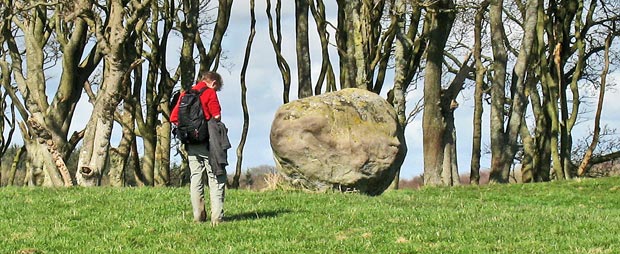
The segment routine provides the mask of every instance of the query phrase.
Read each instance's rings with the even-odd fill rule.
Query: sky
[[[282,104],[283,84],[268,33],[267,19],[265,11],[265,1],[256,1],[256,31],[246,78],[247,92],[247,101],[250,118],[250,127],[243,154],[242,170],[263,165],[275,165],[269,141],[270,128],[276,111]],[[246,45],[250,30],[249,1],[234,1],[231,17],[227,33],[222,43],[223,52],[227,59],[218,71],[222,75],[224,82],[223,89],[218,94],[222,109],[222,119],[228,128],[230,141],[233,146],[228,152],[229,161],[228,172],[234,172],[237,161],[236,150],[239,144],[243,123],[240,86],[240,76]],[[459,173],[468,173],[470,164],[473,114],[473,90],[463,90],[457,100],[461,104],[455,112],[455,125],[457,129],[457,142]],[[291,68],[291,100],[297,99],[297,74],[296,70],[294,1],[282,1],[282,47],[283,55]],[[405,133],[408,152],[401,170],[401,178],[409,179],[422,174],[423,168],[422,127],[421,129],[422,114],[407,126]],[[619,93],[616,89],[607,92],[603,113],[602,124],[613,127],[620,126],[620,119],[614,112],[620,112],[620,101],[616,99]],[[320,70],[320,43],[315,31],[313,20],[310,17],[310,44],[313,78],[314,82]],[[79,103],[71,131],[81,130],[89,119],[91,108],[84,95]],[[576,127],[574,139],[579,139],[592,127],[593,111],[582,116],[582,123]],[[413,105],[422,95],[421,88],[408,93],[407,111],[411,109]],[[489,145],[488,134],[488,105],[483,116],[483,147]],[[335,24],[335,1],[326,1],[327,17]],[[168,52],[168,59],[178,59],[180,42],[175,50],[173,45]],[[116,125],[111,145],[116,146],[120,137],[120,128]],[[483,154],[481,168],[489,168],[489,154]],[[617,82],[620,78],[620,73],[617,71],[608,78],[608,83]],[[388,75],[382,96],[384,97],[392,82],[392,77]],[[337,67],[335,47],[331,46],[332,64]],[[204,34],[202,38],[210,38],[209,34]],[[54,79],[53,73],[49,78]]]
[[[275,61],[275,55],[268,36],[267,20],[264,1],[256,1],[256,34],[253,45],[246,80],[248,92],[248,105],[250,116],[250,128],[244,151],[242,169],[263,165],[274,165],[271,149],[269,143],[269,131],[275,112],[282,103],[282,80]],[[223,109],[223,120],[229,128],[229,136],[233,145],[233,153],[229,153],[230,165],[233,170],[236,160],[234,151],[239,143],[243,121],[240,97],[240,72],[250,27],[249,12],[249,1],[235,1],[227,34],[222,44],[223,49],[229,60],[234,65],[228,70],[219,69],[225,81],[225,85],[219,96]],[[458,99],[460,106],[455,113],[457,133],[457,144],[459,168],[460,173],[468,173],[470,169],[473,111],[473,90],[462,91]],[[421,114],[406,128],[407,155],[401,171],[401,178],[411,178],[422,174],[423,170]],[[296,70],[294,1],[282,1],[282,16],[283,54],[291,68],[292,81],[291,100],[296,99],[297,74]],[[616,103],[617,91],[613,90],[606,94],[606,101],[603,113],[603,123],[612,126],[620,126],[620,119],[612,114],[620,109],[620,103]],[[313,83],[320,72],[320,44],[313,25],[313,19],[310,19],[310,36]],[[584,118],[584,123],[576,127],[575,133],[584,133],[592,127],[593,112]],[[489,110],[487,106],[483,120],[483,146],[488,146],[488,114]],[[421,90],[414,90],[408,96],[408,111],[422,95]],[[326,2],[328,19],[336,25],[335,18],[335,4]],[[490,155],[483,155],[481,168],[488,168]],[[332,54],[331,60],[337,67],[336,54]],[[388,76],[385,87],[390,87],[391,80]],[[386,98],[384,90],[381,95]],[[575,134],[576,139],[581,137]],[[615,76],[620,77],[616,71]]]

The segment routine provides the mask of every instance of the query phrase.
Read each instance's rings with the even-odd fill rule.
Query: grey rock
[[[300,99],[281,106],[277,111],[271,127],[270,140],[276,163],[276,168],[295,185],[314,190],[338,189],[344,191],[357,191],[370,195],[378,195],[388,188],[404,158],[405,148],[402,135],[394,109],[389,103],[377,94],[361,89],[350,88],[331,93]]]

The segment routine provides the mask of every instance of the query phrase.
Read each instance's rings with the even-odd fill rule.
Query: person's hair
[[[223,83],[221,75],[216,72],[212,71],[205,71],[207,72],[203,72],[201,76],[201,80],[212,80],[216,82],[217,84],[215,91],[220,91],[223,85]]]

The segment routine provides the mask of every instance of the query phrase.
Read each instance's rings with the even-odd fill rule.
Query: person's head
[[[217,72],[211,71],[207,71],[202,73],[201,77],[201,81],[203,81],[207,83],[207,85],[212,86],[216,91],[220,91],[223,85],[223,82],[221,76]]]

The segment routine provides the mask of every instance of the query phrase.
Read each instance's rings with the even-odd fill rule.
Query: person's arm
[[[218,100],[217,94],[214,89],[209,89],[211,94],[210,93],[210,98],[207,105],[209,111],[212,117],[217,120],[221,120],[221,107],[219,103],[219,98]]]

